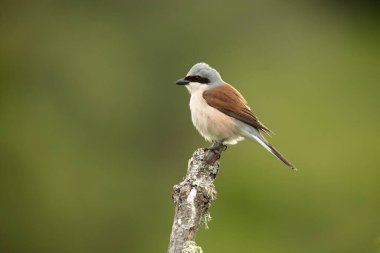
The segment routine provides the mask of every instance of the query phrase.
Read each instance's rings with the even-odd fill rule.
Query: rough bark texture
[[[168,253],[201,253],[202,249],[195,244],[195,239],[198,228],[203,223],[207,226],[207,221],[211,219],[208,210],[212,203],[216,198],[216,191],[213,183],[219,170],[219,165],[218,161],[221,153],[225,147],[221,146],[213,152],[206,149],[201,148],[195,151],[191,159],[189,160],[187,173],[183,181],[173,187],[173,199],[175,206],[175,213],[169,245]]]

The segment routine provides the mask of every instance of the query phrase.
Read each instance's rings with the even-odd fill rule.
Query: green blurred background
[[[291,252],[295,253],[376,252],[380,238],[380,157],[379,153],[380,105],[380,36],[378,6],[375,1],[354,2],[332,1],[114,1],[1,1],[0,14],[0,252],[8,253],[166,252],[174,211],[171,199],[172,186],[180,181],[185,173],[188,159],[196,148],[208,146],[192,126],[188,105],[189,95],[185,88],[174,85],[177,79],[184,76],[194,63],[205,61],[220,71],[224,79],[240,90],[263,122],[277,134],[270,141],[300,169],[297,173],[292,172],[257,144],[247,141],[231,147],[223,154],[221,171],[216,181],[218,199],[211,208],[212,219],[209,230],[200,229],[197,240],[206,252]]]

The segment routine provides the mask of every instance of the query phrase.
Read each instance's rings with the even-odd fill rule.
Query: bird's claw
[[[209,163],[212,163],[220,159],[221,155],[221,152],[225,151],[227,148],[227,146],[222,144],[223,143],[215,143],[209,148],[204,149],[207,151],[206,157],[206,161]]]

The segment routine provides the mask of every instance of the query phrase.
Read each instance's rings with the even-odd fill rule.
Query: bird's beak
[[[182,78],[182,79],[177,80],[176,83],[176,84],[181,85],[186,85],[190,83],[189,81]]]

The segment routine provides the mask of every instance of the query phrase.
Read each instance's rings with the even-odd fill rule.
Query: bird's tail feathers
[[[248,137],[251,139],[253,139],[256,141],[272,154],[282,161],[284,163],[290,168],[296,170],[296,169],[293,164],[292,164],[278,151],[272,146],[270,145],[268,141],[266,141],[264,137],[259,134],[261,133],[258,132],[256,133],[250,133]]]

